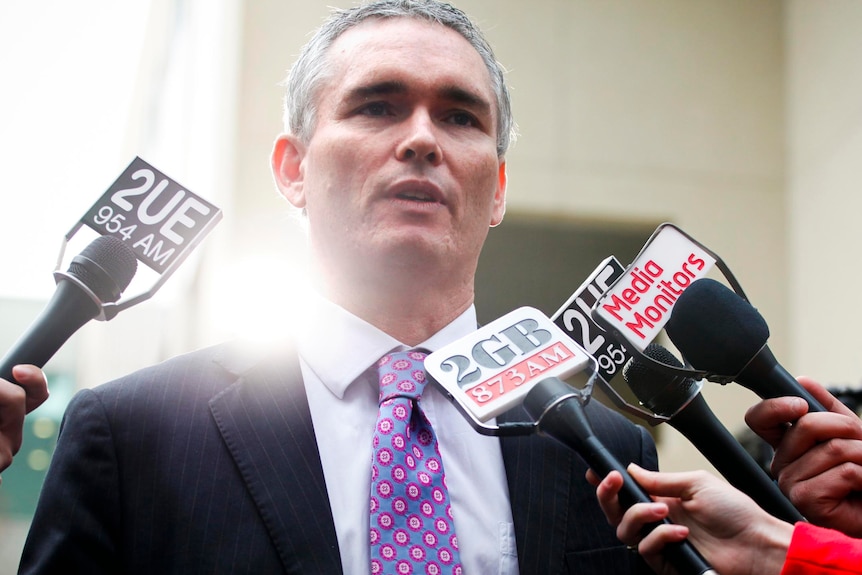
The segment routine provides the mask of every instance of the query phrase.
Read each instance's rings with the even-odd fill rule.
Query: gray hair
[[[464,37],[478,52],[488,69],[495,95],[498,120],[497,133],[497,155],[503,157],[516,134],[516,129],[512,114],[509,92],[504,79],[505,70],[495,57],[489,44],[480,30],[465,13],[449,4],[435,0],[378,0],[371,3],[348,9],[335,9],[330,17],[317,31],[309,42],[304,46],[285,83],[287,88],[284,100],[284,125],[286,130],[298,137],[304,142],[308,142],[314,130],[317,112],[316,96],[322,84],[329,76],[330,71],[327,62],[327,54],[330,47],[341,34],[368,19],[375,18],[381,19],[402,17],[420,19],[441,24],[454,30]]]

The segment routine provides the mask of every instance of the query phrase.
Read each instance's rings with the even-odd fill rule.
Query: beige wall
[[[862,4],[854,0],[833,0],[815,3],[795,0],[787,3],[786,33],[787,43],[787,82],[788,216],[790,267],[787,288],[789,304],[790,363],[797,372],[816,376],[831,384],[848,384],[858,388],[862,371],[862,355],[858,351],[860,340],[854,330],[862,321],[858,292],[862,275],[858,270],[860,238],[859,215],[862,207],[862,56]]]

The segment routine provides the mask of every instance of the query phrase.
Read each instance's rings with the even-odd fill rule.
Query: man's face
[[[395,261],[455,265],[471,277],[489,226],[501,222],[505,206],[505,164],[496,154],[497,117],[489,74],[480,56],[462,36],[445,26],[404,18],[370,20],[344,33],[331,47],[328,56],[333,72],[317,94],[318,110],[316,127],[307,145],[292,141],[294,159],[279,167],[279,143],[274,158],[277,175],[291,174],[280,182],[287,198],[295,205],[306,208],[313,254],[323,265],[387,267],[378,265]]]

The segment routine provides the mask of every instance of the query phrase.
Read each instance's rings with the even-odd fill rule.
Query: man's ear
[[[271,166],[275,182],[281,194],[294,206],[298,208],[304,208],[306,203],[303,184],[303,171],[302,162],[305,151],[304,145],[294,136],[282,133],[275,141],[271,159]]]
[[[504,160],[499,163],[497,188],[494,195],[494,200],[492,212],[492,218],[490,224],[491,227],[495,227],[500,224],[503,220],[506,208],[507,173],[506,172],[506,163]]]

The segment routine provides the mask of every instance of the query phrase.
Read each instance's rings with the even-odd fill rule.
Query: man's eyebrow
[[[468,107],[478,109],[485,113],[490,113],[492,108],[491,103],[487,100],[479,95],[458,86],[447,86],[439,90],[439,95],[445,99],[464,105]]]
[[[347,100],[350,101],[370,99],[376,97],[388,95],[400,95],[407,94],[409,90],[405,83],[398,81],[386,81],[371,84],[358,86],[348,92]],[[456,85],[444,86],[438,90],[438,96],[443,99],[481,110],[483,112],[490,113],[492,107],[489,101],[475,93]]]
[[[348,100],[362,100],[384,95],[399,94],[403,94],[407,93],[407,88],[404,83],[395,81],[387,81],[372,84],[359,86],[349,91],[347,97]]]

